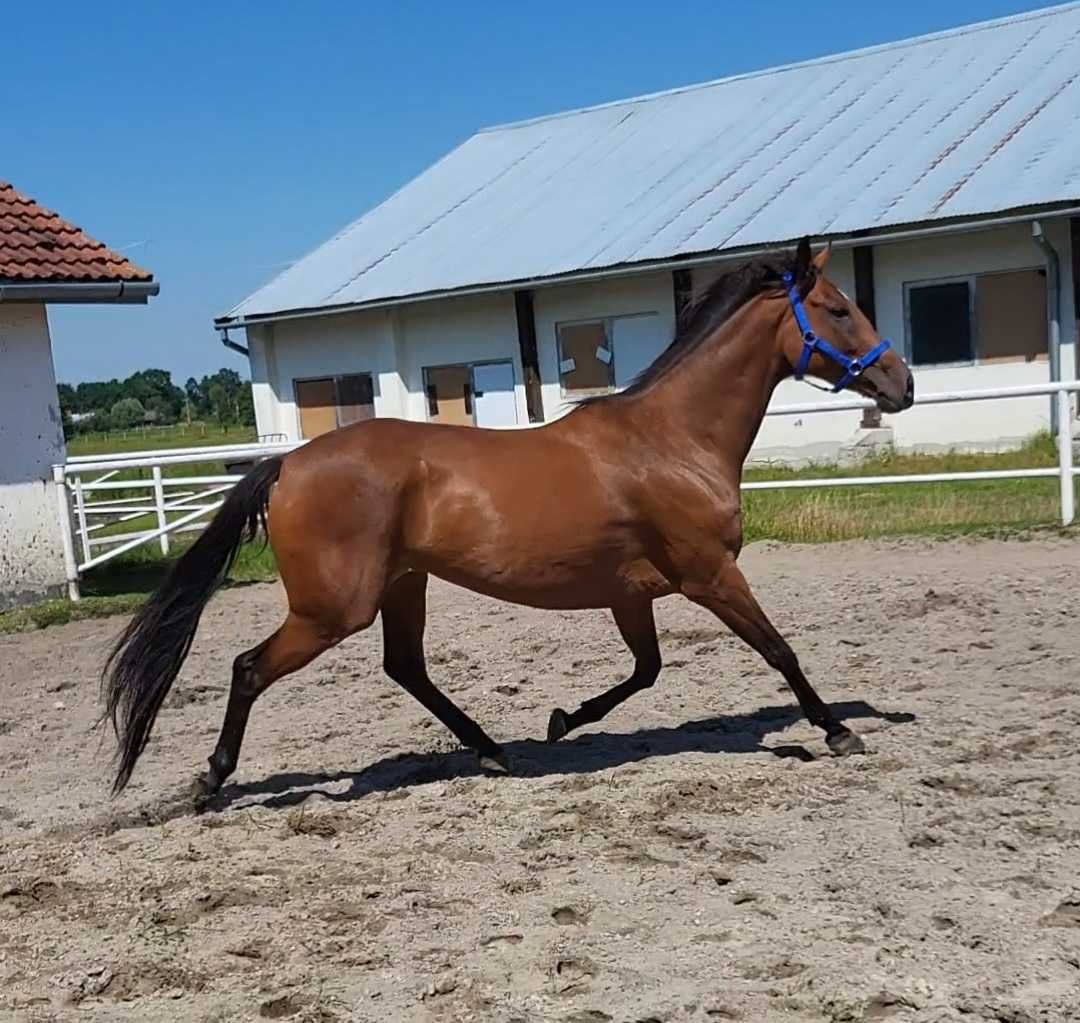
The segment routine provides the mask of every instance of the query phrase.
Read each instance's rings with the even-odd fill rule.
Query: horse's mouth
[[[914,384],[913,377],[909,375],[905,391],[899,396],[879,388],[872,380],[863,377],[861,391],[865,397],[872,399],[881,411],[888,414],[897,414],[910,408],[914,403]]]

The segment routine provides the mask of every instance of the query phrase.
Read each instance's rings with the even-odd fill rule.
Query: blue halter
[[[840,392],[861,376],[864,371],[878,361],[885,351],[891,347],[889,340],[883,340],[861,358],[851,358],[820,337],[812,330],[792,273],[785,273],[783,277],[791,307],[803,336],[803,348],[793,373],[794,379],[800,381],[805,378],[812,354],[818,352],[844,369],[844,376],[830,389],[834,393]]]

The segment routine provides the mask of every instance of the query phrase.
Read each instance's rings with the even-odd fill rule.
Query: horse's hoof
[[[210,802],[220,786],[214,784],[207,774],[196,778],[192,783],[189,790],[189,798],[196,812],[200,813],[207,809]]]
[[[827,737],[827,744],[834,756],[841,757],[866,753],[866,747],[862,739],[852,731],[845,729]]]
[[[547,733],[547,741],[553,743],[558,741],[567,735],[570,729],[567,715],[562,709],[558,709],[553,710],[549,718]]]
[[[488,755],[479,755],[479,764],[482,770],[489,774],[508,775],[511,773],[508,759],[502,751]]]

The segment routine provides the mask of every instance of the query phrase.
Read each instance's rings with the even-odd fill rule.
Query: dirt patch
[[[433,676],[508,749],[514,776],[492,779],[382,673],[378,630],[353,638],[265,696],[255,708],[237,777],[207,813],[195,815],[187,792],[219,730],[232,659],[279,624],[282,602],[276,586],[248,586],[215,597],[129,792],[108,800],[108,741],[94,730],[99,660],[122,623],[87,621],[0,640],[0,1018],[166,1021],[552,1021],[806,1023],[881,1020],[909,1023],[1068,1022],[1080,1003],[1080,636],[1073,623],[1080,548],[1063,539],[1026,542],[859,543],[820,548],[751,547],[743,563],[761,601],[796,649],[811,679],[869,744],[871,755],[838,761],[803,718],[781,679],[698,609],[674,599],[656,607],[667,665],[658,683],[595,727],[552,747],[541,741],[551,707],[573,707],[626,673],[630,659],[605,613],[546,613],[491,603],[440,584],[432,587],[428,645]]]

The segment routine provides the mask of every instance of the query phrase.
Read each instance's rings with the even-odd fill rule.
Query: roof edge
[[[0,303],[38,301],[50,304],[145,304],[149,298],[160,293],[160,284],[152,280],[144,281],[128,280],[97,282],[65,282],[35,283],[5,280],[0,280]]]
[[[997,28],[1006,25],[1051,16],[1080,7],[1080,0],[1073,1],[989,20],[961,25],[921,35],[756,70],[591,105],[559,111],[530,118],[487,126],[474,133],[480,135],[521,128],[592,112],[636,104],[733,83],[809,67],[826,65],[939,40]]]

